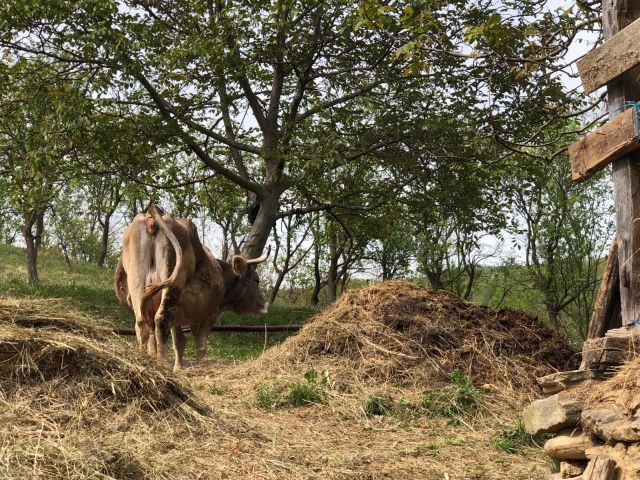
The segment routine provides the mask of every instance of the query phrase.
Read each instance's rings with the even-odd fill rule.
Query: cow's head
[[[260,292],[259,283],[259,277],[255,269],[255,265],[267,261],[268,253],[258,258],[252,259],[247,259],[241,256],[237,255],[233,257],[230,263],[219,261],[222,268],[225,287],[225,293],[223,303],[221,310],[230,310],[240,314],[266,314],[269,306]]]

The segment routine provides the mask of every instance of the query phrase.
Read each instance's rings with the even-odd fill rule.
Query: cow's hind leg
[[[174,352],[175,359],[174,366],[174,371],[181,369],[183,365],[183,359],[184,351],[186,343],[186,338],[180,326],[173,326],[171,330]]]
[[[200,362],[206,354],[207,346],[208,332],[203,325],[191,325],[191,331],[194,339],[195,347],[195,358],[196,362]]]
[[[146,326],[145,327],[150,331],[147,335],[146,346],[147,354],[152,357],[155,357],[157,353],[157,343],[156,339],[155,330]]]
[[[178,301],[180,296],[180,290],[175,287],[171,286],[162,290],[161,304],[155,317],[155,340],[157,348],[156,355],[159,360],[167,362],[167,346],[170,328],[174,320]]]
[[[203,359],[206,354],[208,345],[208,337],[212,326],[215,322],[217,318],[217,315],[207,319],[197,326],[192,326],[192,330],[195,342],[196,356],[196,361],[199,362]]]

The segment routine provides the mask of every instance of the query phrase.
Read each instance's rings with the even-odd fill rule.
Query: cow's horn
[[[271,248],[271,246],[269,246],[267,251],[268,252],[257,258],[251,259],[247,259],[246,261],[247,265],[257,264],[262,263],[267,260],[270,254]]]

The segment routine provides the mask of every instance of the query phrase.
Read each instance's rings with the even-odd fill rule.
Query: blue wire
[[[625,110],[628,108],[634,108],[636,112],[636,136],[640,138],[640,102],[632,101],[625,101],[621,105],[614,109],[609,112],[610,119],[612,114],[616,113],[619,111]]]

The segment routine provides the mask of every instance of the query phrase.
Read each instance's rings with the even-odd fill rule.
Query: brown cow
[[[119,301],[134,314],[136,321],[136,333],[141,349],[146,345],[149,354],[166,361],[166,347],[169,329],[171,329],[175,354],[175,369],[180,368],[185,344],[185,338],[180,327],[189,326],[194,336],[196,345],[196,359],[200,361],[206,352],[208,333],[222,311],[231,310],[241,314],[266,314],[268,306],[258,288],[259,279],[252,265],[266,260],[266,255],[257,259],[246,259],[236,255],[230,263],[215,259],[207,247],[201,244],[194,224],[189,219],[176,219],[153,204],[147,208],[146,213],[138,214],[124,232],[123,251],[115,271],[114,286]]]

